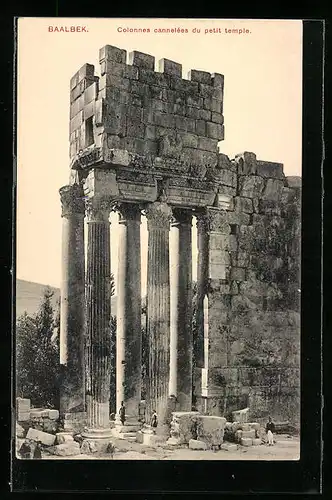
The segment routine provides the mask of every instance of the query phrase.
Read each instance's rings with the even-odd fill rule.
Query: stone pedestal
[[[88,246],[86,295],[87,307],[87,329],[86,346],[87,380],[86,388],[87,392],[87,410],[88,430],[82,434],[84,438],[105,440],[111,435],[110,428],[109,410],[111,357],[110,343],[111,298],[110,289],[111,281],[110,258],[110,226],[109,219],[110,205],[96,200],[90,200],[87,205],[88,221]]]
[[[80,185],[63,186],[60,190],[62,209],[62,272],[60,316],[61,320],[60,331],[60,367],[61,373],[60,396],[60,411],[62,415],[68,412],[83,411],[85,402],[84,393],[84,338],[85,316],[85,275],[84,252],[84,210],[83,191]]]
[[[139,414],[139,405],[141,398],[142,342],[141,321],[141,264],[140,241],[140,230],[141,216],[139,206],[130,204],[122,204],[119,208],[119,237],[118,260],[117,317],[116,352],[116,407],[117,413],[123,400],[126,410],[126,417],[128,421],[133,419],[137,422]]]
[[[173,213],[174,219],[172,223],[173,242],[171,260],[172,264],[171,269],[171,319],[170,342],[170,374],[169,395],[176,395],[179,411],[190,411],[192,406],[192,360],[193,354],[192,319],[192,246],[191,227],[192,217],[191,212],[174,208]]]
[[[171,215],[171,208],[165,202],[156,202],[148,206],[146,212],[148,223],[148,261],[147,302],[147,325],[148,347],[149,352],[148,361],[147,414],[148,422],[152,415],[154,409],[157,413],[160,426],[165,422],[167,410],[167,403],[169,392],[169,366],[170,358],[169,354],[170,334],[170,289],[169,266],[169,226]]]

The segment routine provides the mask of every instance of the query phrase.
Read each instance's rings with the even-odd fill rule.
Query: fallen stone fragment
[[[61,432],[56,434],[56,440],[57,444],[62,444],[75,441],[71,433],[65,432]]]
[[[54,454],[60,456],[71,456],[80,454],[80,447],[78,442],[73,441],[71,442],[65,443],[54,446]]]
[[[229,443],[223,443],[220,447],[221,450],[228,451],[236,451],[238,448],[237,444]]]
[[[207,450],[208,448],[207,444],[203,441],[191,439],[189,441],[189,449],[196,450]]]
[[[247,447],[252,446],[253,442],[253,439],[249,438],[242,438],[241,441],[241,445]]]
[[[25,431],[24,429],[20,424],[16,423],[16,437],[19,438],[23,438],[25,435]]]
[[[55,435],[46,433],[37,429],[29,428],[26,438],[29,439],[36,441],[40,441],[43,444],[47,446],[51,446],[54,444],[56,437]]]
[[[242,439],[245,438],[249,438],[254,439],[256,436],[256,432],[253,428],[252,430],[243,430],[242,433],[241,437]]]

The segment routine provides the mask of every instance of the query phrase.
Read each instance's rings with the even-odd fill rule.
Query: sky
[[[17,278],[60,287],[61,273],[61,231],[62,227],[59,188],[69,182],[69,80],[85,62],[95,65],[95,73],[99,74],[99,49],[108,44],[130,51],[137,50],[155,56],[157,68],[158,59],[167,58],[182,64],[184,79],[190,69],[221,73],[225,78],[224,102],[225,138],[220,145],[220,151],[231,157],[243,151],[255,152],[258,159],[283,163],[285,175],[301,175],[302,125],[302,21],[260,20],[130,19],[56,18],[20,18],[18,23],[17,122],[17,251],[16,274]],[[111,250],[112,272],[117,275],[117,214],[111,216]],[[146,275],[147,234],[146,224],[143,219],[142,230],[142,274]],[[76,32],[54,32],[54,27],[84,26],[86,31]],[[153,30],[172,28],[188,31],[181,33],[163,33]],[[126,30],[133,28],[150,28],[150,33],[134,33]],[[146,284],[143,278],[143,293]],[[234,33],[234,28],[242,33]]]

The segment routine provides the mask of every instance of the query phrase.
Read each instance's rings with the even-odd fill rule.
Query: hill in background
[[[17,279],[16,282],[16,317],[18,317],[25,312],[30,315],[36,314],[41,303],[45,289],[48,285]],[[52,300],[52,304],[55,310],[60,296],[60,289],[55,287],[49,287],[54,293]],[[116,314],[117,297],[113,296],[111,302],[112,314]]]

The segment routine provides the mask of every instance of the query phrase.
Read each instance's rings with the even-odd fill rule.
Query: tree
[[[17,395],[30,398],[33,405],[40,407],[48,406],[53,407],[58,407],[58,397],[57,382],[59,371],[59,341],[53,339],[54,330],[56,326],[55,315],[51,301],[54,292],[48,286],[44,292],[43,298],[37,314],[30,316],[26,313],[17,319],[16,336],[16,385]]]

